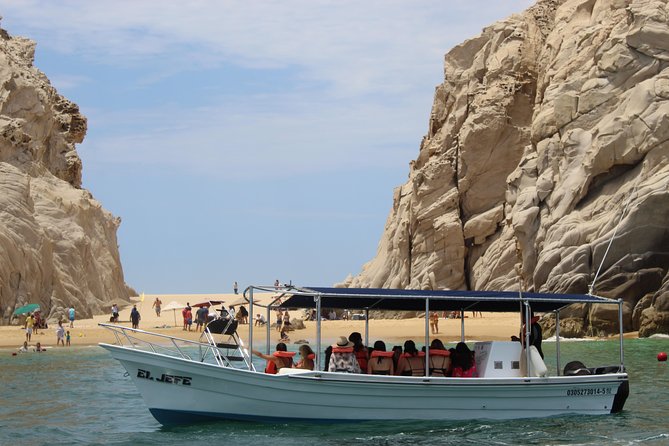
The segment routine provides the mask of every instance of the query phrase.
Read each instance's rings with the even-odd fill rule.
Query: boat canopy
[[[289,295],[288,299],[282,300],[281,306],[289,308],[317,308],[315,297],[320,297],[320,308],[387,310],[425,311],[425,300],[429,298],[429,307],[431,311],[448,311],[471,310],[491,312],[515,312],[519,310],[519,303],[525,301],[529,303],[533,311],[542,312],[551,312],[574,303],[607,304],[620,304],[617,300],[586,294],[521,293],[517,291],[474,291],[452,290],[422,290],[318,287],[297,287],[283,290],[284,296]]]

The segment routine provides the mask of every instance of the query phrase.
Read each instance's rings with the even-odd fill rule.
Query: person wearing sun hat
[[[361,373],[361,370],[353,349],[354,344],[345,337],[341,336],[336,343],[332,345],[332,353],[330,357],[328,368],[328,372],[353,373]]]

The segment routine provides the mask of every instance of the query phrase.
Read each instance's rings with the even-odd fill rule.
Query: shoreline
[[[219,300],[229,303],[241,299],[241,294],[166,295],[145,295],[145,300],[134,302],[142,316],[138,329],[196,341],[200,335],[199,331],[182,331],[181,309],[162,311],[159,318],[151,307],[156,297],[160,297],[163,307],[172,302],[184,305],[188,303],[193,304],[209,300]],[[474,317],[470,314],[466,314],[465,323],[465,338],[466,342],[483,341],[507,341],[520,330],[520,317],[518,313],[484,313],[482,317]],[[410,318],[406,319],[369,319],[369,345],[379,339],[391,344],[401,345],[406,339],[413,339],[418,344],[423,344],[425,336],[425,318]],[[75,320],[73,328],[69,328],[69,321],[62,323],[66,330],[71,330],[71,346],[86,346],[116,342],[112,331],[97,325],[101,323],[109,323],[110,313],[97,315],[90,319]],[[335,342],[339,336],[347,336],[355,330],[365,336],[365,321],[342,320],[322,321],[322,348]],[[439,333],[430,335],[430,340],[438,338],[445,343],[460,342],[461,319],[447,319],[439,317]],[[15,349],[21,346],[25,339],[25,331],[20,325],[0,326],[0,349]],[[305,328],[288,332],[290,340],[286,344],[292,344],[303,339],[313,346],[316,342],[316,323],[312,321],[304,321]],[[33,334],[29,345],[33,346],[39,341],[43,347],[66,348],[56,345],[56,324],[50,324],[48,329],[39,330],[39,334]],[[256,326],[253,331],[253,343],[257,346],[265,346],[267,337],[267,326]],[[118,325],[130,326],[129,316],[133,303],[120,309]],[[280,341],[280,334],[276,329],[270,328],[270,348]],[[248,344],[248,325],[240,325],[238,332],[243,341]],[[255,296],[261,304],[268,300],[270,294]],[[625,333],[625,339],[638,337],[638,332]],[[300,318],[302,311],[291,311],[291,316]],[[606,338],[582,338],[586,340],[611,339],[615,337]],[[266,310],[262,308],[263,316]]]

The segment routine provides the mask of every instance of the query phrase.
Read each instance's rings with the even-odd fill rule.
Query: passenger
[[[332,345],[332,354],[331,354],[328,366],[328,371],[332,372],[351,373],[361,373],[361,369],[354,352],[354,344],[342,335],[337,342],[338,343]]]
[[[332,346],[328,346],[325,350],[325,355],[324,360],[325,358],[324,365],[325,363],[324,370],[324,371],[328,371],[329,369],[329,364],[332,353]]]
[[[472,352],[464,342],[461,342],[456,345],[454,358],[452,360],[452,377],[476,377],[478,376]]]
[[[363,343],[361,334],[358,332],[352,332],[349,336],[349,341],[353,342],[354,346],[353,347],[355,355],[362,373],[367,373],[368,365],[368,351],[367,347]]]
[[[429,362],[429,376],[444,377],[449,376],[451,364],[450,352],[445,347],[443,343],[438,339],[434,339],[431,343],[429,353],[430,353]]]
[[[266,355],[256,350],[252,350],[253,353],[258,356],[267,361],[265,373],[270,374],[277,374],[278,370],[285,368],[291,368],[293,365],[293,360],[294,352],[288,352],[286,344],[280,341],[276,346],[276,351],[271,355]]]
[[[401,355],[396,372],[396,375],[407,376],[425,376],[425,367],[424,354],[416,349],[415,343],[411,340],[407,340],[404,344],[404,353]]]
[[[400,358],[402,354],[402,346],[395,345],[392,349],[393,353],[393,358],[392,356],[393,361],[394,369],[397,370]]]
[[[299,347],[300,361],[296,364],[295,368],[302,369],[310,370],[314,370],[314,365],[315,355],[313,351],[309,345],[304,344]]]
[[[533,311],[530,311],[530,338],[529,342],[531,346],[535,346],[541,357],[543,360],[544,356],[541,346],[542,342],[542,330],[540,324],[538,324],[540,317],[534,317]],[[511,340],[517,342],[521,342],[521,345],[525,346],[525,312],[522,310],[521,315],[523,324],[520,333],[520,337],[515,336],[511,336]]]
[[[394,375],[394,370],[393,357],[394,353],[393,351],[387,352],[386,347],[384,342],[379,340],[374,343],[374,349],[371,354],[370,360],[368,363],[367,373],[377,375]]]

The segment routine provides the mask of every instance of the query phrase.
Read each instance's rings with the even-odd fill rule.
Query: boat
[[[239,337],[237,322],[231,318],[220,318],[209,323],[198,341],[190,340],[109,324],[100,324],[115,333],[116,344],[100,343],[127,371],[153,416],[162,424],[175,424],[217,419],[271,422],[355,422],[371,420],[429,420],[510,419],[557,416],[566,414],[603,415],[622,411],[629,392],[629,379],[624,365],[622,301],[591,295],[528,293],[513,291],[486,291],[355,289],[348,288],[251,286],[243,292],[249,306],[249,314],[254,314],[254,292],[278,293],[265,307],[268,322],[274,302],[281,302],[281,307],[316,309],[316,370],[282,369],[275,376],[258,370],[251,359],[254,324],[249,324],[248,346]],[[365,338],[368,344],[369,310],[436,311],[457,311],[461,319],[461,337],[464,342],[464,311],[508,312],[522,311],[528,321],[532,312],[545,313],[554,312],[557,318],[556,371],[548,375],[542,368],[543,363],[519,342],[488,341],[475,343],[475,357],[479,377],[387,376],[322,371],[324,366],[321,333],[321,308],[355,310],[365,314]],[[612,365],[562,371],[560,362],[559,309],[574,303],[618,306],[620,334],[619,359]],[[425,346],[430,342],[429,318],[425,318]],[[270,353],[270,327],[267,323],[266,353]],[[524,330],[525,345],[530,345],[530,330]],[[427,366],[430,352],[428,348],[424,356]]]

